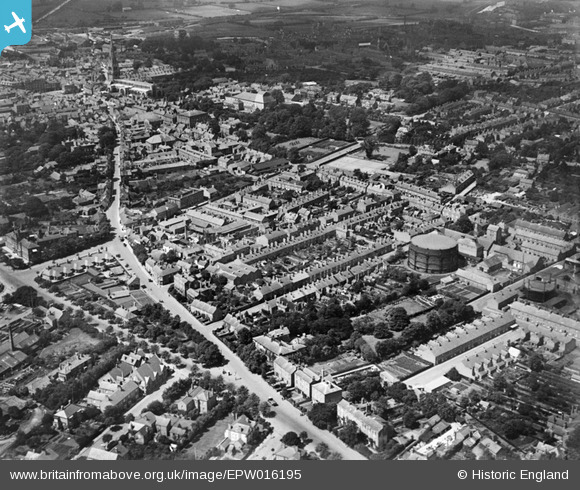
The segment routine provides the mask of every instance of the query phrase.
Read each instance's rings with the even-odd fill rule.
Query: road
[[[65,0],[65,1],[39,18],[35,20],[35,24],[37,24],[55,13],[72,1],[73,0]]]
[[[131,414],[135,417],[141,414],[143,410],[150,404],[155,401],[162,401],[163,399],[162,395],[164,391],[178,381],[182,379],[187,379],[187,374],[182,371],[184,370],[178,370],[157,390],[147,395],[132,407],[126,411],[125,415]]]

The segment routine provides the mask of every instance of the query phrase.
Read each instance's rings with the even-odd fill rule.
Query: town
[[[219,460],[369,460],[580,459],[580,73],[578,57],[580,15],[570,2],[478,1],[356,6],[319,0],[284,0],[277,9],[263,3],[113,2],[100,19],[85,0],[39,3],[31,43],[5,49],[0,62],[0,458],[26,460],[208,459]]]

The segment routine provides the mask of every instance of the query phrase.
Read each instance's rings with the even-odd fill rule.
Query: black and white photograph
[[[580,0],[0,0],[0,112],[0,460],[53,462],[120,461],[114,468],[127,468],[135,460],[186,462],[189,468],[263,468],[259,478],[323,489],[299,473],[298,461],[407,461],[453,461],[452,480],[530,480],[548,485],[578,477],[580,454]],[[524,462],[533,473],[458,471],[473,461]],[[169,477],[149,471],[149,481]]]

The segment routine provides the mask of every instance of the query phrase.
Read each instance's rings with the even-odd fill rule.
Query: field
[[[220,6],[221,5],[204,5],[200,6],[195,6],[178,10],[187,14],[194,17],[205,18],[221,17],[225,16],[242,15],[247,15],[250,13],[247,9],[241,10],[237,8],[234,9]]]
[[[390,163],[395,163],[397,160],[399,155],[403,150],[397,148],[386,146],[380,146],[374,150],[374,155],[379,155],[384,158],[386,158],[386,161]]]
[[[387,168],[386,164],[382,162],[374,161],[348,156],[344,156],[326,165],[343,171],[352,172],[357,169],[363,172],[371,175]]]
[[[90,348],[98,343],[99,341],[77,328],[73,328],[65,338],[58,342],[42,350],[39,357],[44,358],[54,356],[68,356],[77,352],[81,353],[86,351],[90,351]]]
[[[196,26],[192,33],[194,35],[206,38],[235,37],[267,37],[272,36],[272,31],[265,27],[254,25],[253,23],[243,24],[240,19],[239,23],[231,21],[216,22],[210,25],[204,25]]]
[[[376,310],[368,315],[378,320],[382,320],[385,316],[388,311],[396,307],[401,307],[405,309],[408,315],[412,317],[421,313],[429,309],[429,307],[419,302],[412,298],[407,298],[395,304],[388,305],[380,309]]]
[[[460,298],[468,302],[476,299],[486,293],[486,291],[481,290],[473,286],[466,285],[458,283],[455,283],[448,286],[444,287],[439,290],[442,294]]]
[[[271,24],[282,20],[286,23],[306,23],[320,21],[329,22],[362,21],[361,28],[366,23],[375,26],[396,24],[402,22],[402,16],[410,17],[406,23],[412,23],[412,16],[427,16],[436,15],[437,11],[443,9],[448,10],[451,4],[434,6],[429,0],[422,2],[415,2],[409,6],[402,4],[396,7],[380,1],[366,3],[362,9],[360,4],[348,2],[332,3],[319,0],[281,0],[277,2],[239,2],[228,0],[215,0],[199,5],[192,5],[185,1],[185,6],[176,8],[174,2],[166,0],[162,1],[143,0],[141,9],[129,2],[96,2],[92,0],[72,0],[58,11],[42,21],[38,27],[90,27],[120,23],[174,21],[178,24],[188,23],[192,21],[229,16],[256,14],[261,18],[251,20]],[[62,0],[33,0],[33,12],[36,20],[62,3]],[[120,3],[131,10],[121,11],[118,7]]]
[[[277,12],[279,7],[282,14],[286,11],[291,10],[295,11],[300,7],[304,8],[305,7],[316,9],[320,8],[325,9],[329,7],[329,3],[310,0],[282,0],[280,2],[272,3],[263,2],[265,3],[254,2],[242,3],[235,2],[235,9],[245,10],[251,12]],[[233,2],[226,0],[216,0],[214,4],[224,4],[231,5]]]

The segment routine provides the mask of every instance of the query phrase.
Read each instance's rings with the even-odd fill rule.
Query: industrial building
[[[424,234],[413,237],[409,249],[409,254],[408,263],[411,268],[419,272],[431,274],[443,274],[457,271],[459,258],[457,242],[452,238],[437,234]]]

